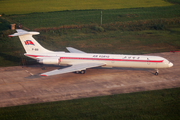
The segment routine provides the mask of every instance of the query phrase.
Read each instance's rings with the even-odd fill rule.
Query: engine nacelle
[[[38,62],[42,64],[48,64],[59,65],[60,63],[60,58],[44,58],[42,59],[41,58],[37,59]]]

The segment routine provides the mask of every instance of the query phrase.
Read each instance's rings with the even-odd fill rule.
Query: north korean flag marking
[[[31,40],[27,40],[23,42],[25,42],[25,45],[35,45]]]

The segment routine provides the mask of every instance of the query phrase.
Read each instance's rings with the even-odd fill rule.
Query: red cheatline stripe
[[[37,55],[33,55],[25,54],[26,56],[35,57],[50,57],[52,56],[47,56]]]
[[[61,59],[72,59],[85,60],[98,60],[111,61],[122,61],[135,62],[156,62],[160,63],[164,61],[162,60],[137,60],[123,59],[111,59],[97,58],[83,58],[69,57],[61,57]]]
[[[135,62],[153,62],[160,63],[164,61],[162,60],[136,60],[132,59],[134,60],[128,59],[110,59],[106,58],[108,59],[102,58],[87,58],[73,57],[60,57],[60,59],[66,59],[81,60],[96,60],[111,61],[120,61]],[[35,57],[50,57],[52,56],[47,56],[37,55],[33,55],[25,54],[26,56]]]
[[[46,76],[48,75],[41,74],[41,76]]]

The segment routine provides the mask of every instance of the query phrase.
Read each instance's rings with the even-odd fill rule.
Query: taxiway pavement
[[[155,70],[151,69],[131,69],[133,68],[103,69],[99,68],[93,69],[87,69],[85,74],[80,74],[70,73],[59,75],[47,77],[41,77],[37,75],[57,68],[58,67],[46,67],[46,69],[41,69],[40,65],[24,67],[20,66],[10,67],[0,67],[0,107],[14,106],[21,105],[37,103],[56,101],[75,99],[90,97],[110,95],[117,94],[144,91],[162,89],[180,87],[180,52],[175,53],[169,52],[164,53],[160,53],[150,54],[148,55],[155,55],[164,57],[171,61],[175,65],[171,68],[163,69],[159,69],[159,75],[157,76],[154,75]]]

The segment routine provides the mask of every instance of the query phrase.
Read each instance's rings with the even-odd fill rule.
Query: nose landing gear
[[[159,73],[158,69],[156,69],[155,75],[157,76]]]
[[[158,72],[155,72],[155,75],[158,75]]]

